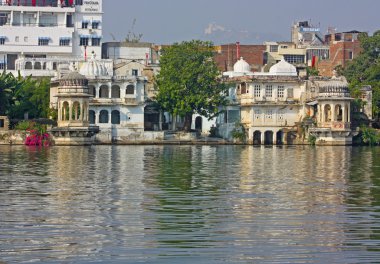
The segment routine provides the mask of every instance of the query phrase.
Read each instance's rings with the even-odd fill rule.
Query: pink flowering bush
[[[31,130],[27,130],[30,134],[26,137],[25,144],[25,145],[30,146],[49,146],[50,144],[50,137],[48,133],[43,133],[41,134],[37,131],[39,130],[29,129]]]
[[[25,121],[20,123],[17,127],[18,127],[22,130],[26,130],[27,134],[25,142],[25,145],[30,146],[50,146],[51,144],[51,140],[50,136],[46,131],[46,126],[37,123],[35,122]]]

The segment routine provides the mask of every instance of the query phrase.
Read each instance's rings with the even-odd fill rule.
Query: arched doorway
[[[343,119],[343,111],[342,106],[338,104],[338,105],[335,106],[335,120],[341,122]]]
[[[267,145],[273,145],[273,131],[266,131],[264,135],[264,144]]]
[[[63,101],[61,112],[62,110],[61,115],[61,120],[64,121],[68,121],[70,119],[69,116],[69,104],[66,100],[64,103]]]
[[[253,144],[256,145],[260,145],[261,143],[261,132],[259,131],[255,131],[253,135]]]
[[[202,131],[202,118],[203,117],[200,116],[196,117],[195,122],[195,129],[198,131]]]
[[[283,145],[283,134],[282,130],[281,130],[277,132],[276,135],[276,144],[279,145]]]
[[[294,143],[294,142],[297,136],[296,137],[296,132],[295,132],[291,131],[293,132],[288,132],[286,136],[288,146],[289,145],[295,144]]]
[[[94,125],[96,120],[95,119],[95,111],[91,110],[89,112],[89,123],[93,125]]]
[[[120,112],[117,110],[113,110],[111,113],[111,123],[114,124],[120,124]]]
[[[81,114],[81,110],[80,103],[76,101],[73,103],[72,110],[72,115],[71,120],[77,121],[80,120]]]
[[[325,104],[324,111],[324,122],[331,122],[331,107],[328,103],[326,106]]]

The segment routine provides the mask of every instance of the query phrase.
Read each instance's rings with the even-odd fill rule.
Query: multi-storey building
[[[234,71],[224,73],[226,83],[231,85],[228,98],[230,102],[223,113],[217,120],[217,127],[219,135],[226,139],[232,140],[232,133],[236,128],[236,124],[240,124],[244,127],[248,143],[255,144],[305,144],[309,135],[315,137],[317,144],[327,144],[348,145],[352,143],[350,106],[352,99],[349,95],[348,85],[344,78],[331,78],[317,77],[308,80],[299,76],[295,66],[283,60],[272,66],[268,72],[251,72],[249,64],[242,59],[234,65]]]
[[[1,31],[0,42],[0,69],[16,70],[16,64],[19,63],[21,68],[54,70],[52,64],[34,64],[33,61],[27,64],[28,59],[50,59],[50,61],[57,59],[79,57],[85,57],[93,51],[100,56],[101,52],[102,32],[102,0],[0,0],[0,27]]]
[[[301,47],[314,46],[322,45],[324,42],[321,32],[320,27],[316,27],[312,25],[307,21],[301,21],[293,24],[291,31],[291,35],[292,43],[296,44],[297,47]]]
[[[86,88],[90,97],[88,104],[88,121],[89,125],[99,127],[100,131],[95,137],[95,141],[99,143],[124,142],[131,142],[144,139],[144,115],[145,99],[144,86],[146,82],[146,77],[139,75],[126,74],[120,75],[114,75],[114,72],[108,70],[107,63],[110,60],[97,60],[93,54],[86,62],[81,63],[79,69],[76,69],[71,66],[72,70],[76,70],[87,79],[88,85]],[[59,93],[59,81],[63,78],[59,78],[52,81],[50,93],[50,101],[52,108],[58,109],[62,108],[57,100]],[[67,100],[66,113],[73,113],[75,104],[75,100]],[[68,72],[61,63],[58,76],[62,75],[65,80]],[[72,114],[68,116],[70,123]]]
[[[297,71],[301,74],[305,72],[306,62],[306,48],[298,48],[296,44],[291,42],[265,42],[266,48],[265,56],[264,61],[266,65],[266,71],[270,70],[270,67],[279,62],[283,60],[297,67]]]
[[[336,67],[339,66],[345,67],[347,63],[352,60],[362,52],[359,36],[361,32],[357,31],[350,31],[348,32],[337,33],[333,32],[325,36],[325,42],[328,48],[329,52],[329,56],[323,59],[319,58],[316,64],[317,68],[321,76],[333,76],[333,72]]]

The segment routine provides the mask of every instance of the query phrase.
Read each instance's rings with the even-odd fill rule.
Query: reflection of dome
[[[108,74],[107,70],[103,63],[100,62],[95,59],[95,55],[93,54],[92,53],[92,58],[88,61],[84,63],[80,70],[80,74],[90,77],[107,76]]]
[[[277,75],[296,76],[297,76],[297,72],[296,67],[289,63],[284,60],[281,60],[281,61],[271,67],[269,71],[271,73],[269,74]]]
[[[234,72],[239,73],[251,73],[251,68],[249,64],[242,58],[244,57],[241,57],[240,60],[237,61],[234,65]]]

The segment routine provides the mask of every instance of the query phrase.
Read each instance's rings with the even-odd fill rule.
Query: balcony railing
[[[318,127],[323,128],[331,128],[333,130],[343,130],[341,131],[347,130],[351,128],[351,123],[347,122],[335,121],[330,121],[332,122],[328,122],[320,123],[319,122]]]

